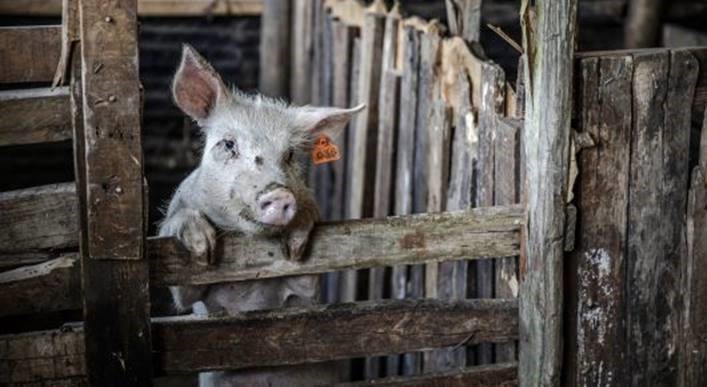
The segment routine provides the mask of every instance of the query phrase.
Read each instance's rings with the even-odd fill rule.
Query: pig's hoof
[[[204,265],[212,264],[214,260],[212,252],[215,246],[216,234],[214,228],[206,220],[201,217],[191,217],[188,221],[184,222],[179,238],[184,245],[193,255],[197,257],[197,262]]]
[[[285,255],[288,260],[296,261],[300,261],[303,259],[307,244],[308,238],[308,233],[298,232],[294,232],[288,236],[284,242],[283,245]]]

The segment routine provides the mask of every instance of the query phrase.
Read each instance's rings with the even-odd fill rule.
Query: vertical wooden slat
[[[428,199],[427,208],[428,212],[441,212],[446,206],[446,196],[449,173],[451,130],[452,115],[444,100],[440,98],[434,100],[429,132],[429,147],[428,164],[429,168],[428,183]],[[425,293],[425,298],[440,298],[439,289],[443,281],[452,281],[452,275],[442,276],[443,272],[439,270],[441,265],[426,264]],[[424,352],[424,372],[434,372],[448,369],[447,349]]]
[[[590,58],[582,60],[579,65],[579,78],[580,130],[590,135],[599,146],[582,150],[578,159],[581,174],[578,185],[577,208],[581,215],[578,226],[581,230],[572,259],[577,264],[577,287],[576,334],[571,326],[569,335],[576,337],[576,343],[569,343],[568,351],[576,354],[570,362],[576,369],[575,384],[582,385],[626,384],[623,363],[626,355],[625,326],[625,315],[626,295],[624,289],[624,280],[627,258],[626,252],[629,161],[629,153],[631,130],[631,82],[633,71],[633,65],[631,56],[619,56],[610,58]]]
[[[275,97],[289,97],[290,49],[290,0],[264,0],[261,18],[260,68],[259,79],[259,88],[262,93]]]
[[[707,320],[703,317],[707,315],[707,255],[707,208],[702,204],[707,202],[707,109],[704,115],[704,122],[702,126],[699,153],[699,165],[693,170],[688,208],[687,231],[688,252],[683,271],[682,290],[684,297],[684,313],[683,322],[681,327],[683,332],[679,368],[679,386],[701,386],[707,384]]]
[[[402,64],[402,74],[400,90],[399,121],[397,136],[395,184],[395,214],[400,215],[412,213],[413,173],[415,138],[419,60],[419,36],[414,27],[406,26],[403,31]],[[407,297],[407,266],[393,266],[391,282],[391,296],[395,299],[402,299]],[[398,356],[389,356],[387,363],[388,375],[396,374],[400,366]]]
[[[353,177],[354,144],[355,144],[357,121],[359,117],[357,114],[350,122],[346,140],[347,142],[346,149],[348,150],[346,158],[346,173],[347,191],[345,197],[346,201],[345,218],[349,219],[352,218],[351,208],[351,196],[350,194]],[[353,43],[351,77],[351,101],[358,101],[358,87],[360,75],[361,51],[361,38],[355,38]],[[342,273],[340,280],[340,302],[352,302],[356,300],[357,275],[357,271],[353,270],[349,270]]]
[[[663,0],[628,0],[628,10],[625,24],[624,39],[624,44],[626,48],[639,48],[656,47],[660,42],[660,33],[662,25],[661,19],[667,2]]]
[[[494,140],[494,205],[507,205],[519,203],[520,161],[519,140],[521,123],[514,120],[497,117],[495,128],[496,132]],[[517,273],[518,268],[517,257],[497,258],[494,262],[494,298],[518,298],[519,283]],[[516,343],[511,343],[495,344],[495,362],[501,362],[516,361]]]
[[[334,20],[332,26],[333,41],[332,78],[332,91],[333,105],[340,107],[349,107],[352,90],[352,81],[354,73],[354,60],[353,56],[354,40],[358,32],[356,27],[347,25],[340,21]],[[347,185],[348,180],[347,173],[347,165],[349,158],[348,138],[353,123],[349,123],[337,140],[343,155],[342,159],[334,163],[333,170],[334,177],[331,220],[338,220],[344,219],[346,215]],[[331,303],[339,300],[340,280],[342,272],[326,273],[326,302]]]
[[[371,216],[373,212],[374,179],[377,133],[379,114],[378,104],[381,75],[381,65],[385,15],[372,12],[367,12],[364,19],[361,42],[361,60],[359,72],[357,103],[365,103],[367,107],[356,117],[354,133],[354,146],[350,153],[353,158],[352,165],[351,185],[349,190],[350,202],[350,214],[352,218]]]
[[[313,0],[294,0],[291,4],[292,22],[291,67],[290,90],[290,94],[292,102],[299,105],[305,105],[311,102],[311,87],[312,81],[311,77],[312,61],[313,39],[312,29],[313,23]]]
[[[628,244],[629,264],[627,278],[630,297],[627,309],[629,314],[628,364],[631,369],[644,371],[631,373],[631,384],[638,385],[652,383],[663,385],[675,384],[677,376],[677,343],[680,307],[679,303],[680,267],[686,253],[685,228],[685,213],[687,193],[690,121],[690,106],[697,74],[697,65],[694,58],[686,62],[685,57],[673,59],[668,51],[651,54],[636,54],[634,58],[633,97],[633,132],[631,150]]]
[[[562,351],[562,292],[564,215],[569,157],[569,140],[572,105],[573,59],[576,28],[577,0],[539,0],[534,2],[535,13],[530,8],[532,2],[524,0],[521,6],[521,20],[523,27],[523,43],[527,58],[525,65],[526,104],[523,142],[525,150],[528,217],[524,232],[526,237],[523,268],[525,272],[521,273],[520,308],[520,344],[519,379],[521,386],[554,386],[560,383]]]
[[[394,170],[394,161],[398,115],[400,76],[395,69],[400,18],[399,12],[395,9],[388,13],[385,20],[384,35],[381,64],[382,75],[379,98],[379,110],[381,114],[378,124],[378,133],[375,178],[375,189],[373,217],[384,217],[392,214]],[[368,297],[373,300],[383,299],[386,268],[373,268],[369,270]],[[380,376],[380,358],[366,358],[365,374],[368,379]]]
[[[492,63],[483,63],[481,67],[481,104],[479,108],[479,123],[478,128],[479,144],[478,163],[477,206],[484,207],[494,205],[495,152],[494,145],[496,141],[498,116],[503,114],[505,98],[505,75],[499,66]],[[498,263],[494,260],[482,260],[476,262],[476,298],[494,298],[494,266]],[[493,348],[492,344],[483,343],[478,346],[476,351],[478,364],[487,364],[493,362]]]
[[[140,123],[141,100],[138,75],[136,2],[105,3],[97,0],[81,0],[80,5],[82,100],[77,97],[78,78],[73,73],[72,94],[76,114],[81,103],[82,120],[75,120],[75,149],[77,184],[81,205],[82,240],[81,245],[87,373],[92,385],[108,386],[119,385],[151,385],[152,365],[149,312],[149,280],[148,263],[144,258],[144,228],[145,220]]]

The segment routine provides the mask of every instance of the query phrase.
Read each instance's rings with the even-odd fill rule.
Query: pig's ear
[[[296,119],[296,123],[299,128],[307,133],[309,138],[316,139],[319,135],[324,134],[332,138],[336,137],[342,130],[355,114],[361,111],[366,107],[364,103],[350,109],[345,109],[329,107],[312,107],[308,106],[300,108]]]
[[[179,108],[198,122],[210,116],[219,103],[225,100],[228,94],[225,86],[219,75],[215,71],[212,66],[189,45],[185,44],[183,48],[181,62],[172,82],[172,93],[175,102]]]

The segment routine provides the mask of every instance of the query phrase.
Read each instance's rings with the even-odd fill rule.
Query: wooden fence
[[[293,1],[289,10],[293,40],[291,73],[271,85],[276,92],[288,87],[295,102],[349,106],[361,101],[370,106],[339,141],[346,160],[310,170],[324,214],[335,221],[316,225],[308,258],[300,264],[284,260],[277,241],[228,235],[219,240],[217,266],[204,266],[172,238],[145,238],[144,188],[140,147],[139,86],[136,68],[136,2],[105,6],[102,2],[65,0],[62,27],[0,28],[0,52],[26,56],[25,60],[0,54],[0,83],[34,82],[45,88],[0,92],[0,146],[73,139],[77,182],[0,193],[0,268],[0,317],[83,309],[84,321],[54,330],[0,336],[0,385],[149,385],[153,376],[172,373],[282,365],[367,357],[366,375],[388,385],[559,385],[561,365],[566,385],[704,385],[707,380],[707,293],[705,205],[707,66],[707,49],[668,49],[572,55],[572,31],[553,34],[558,14],[573,29],[571,0],[552,12],[546,2],[538,20],[523,16],[537,34],[524,45],[531,56],[517,85],[509,85],[502,70],[460,37],[444,37],[441,24],[402,17],[377,3],[366,11],[355,2]],[[150,287],[212,283],[339,271],[345,274],[330,275],[329,298],[342,303],[305,309],[247,313],[237,317],[149,317]],[[569,122],[573,100],[575,130],[570,137],[569,125],[551,122],[540,132],[543,119],[559,112]],[[460,348],[474,346],[469,364],[500,363],[468,366]],[[576,90],[556,81],[571,77],[574,65]],[[26,71],[3,71],[22,63]],[[570,249],[564,261],[555,252]],[[534,206],[516,205],[525,197]],[[552,149],[550,159],[536,153]],[[39,47],[46,56],[23,47]],[[538,70],[558,77],[538,77]]]

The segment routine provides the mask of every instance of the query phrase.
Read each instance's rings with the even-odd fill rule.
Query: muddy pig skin
[[[204,139],[204,149],[200,164],[179,186],[170,203],[159,230],[160,236],[176,236],[194,256],[208,262],[218,234],[228,231],[236,231],[250,235],[268,235],[280,239],[287,257],[292,260],[301,260],[311,230],[318,219],[318,211],[311,192],[306,187],[297,161],[302,153],[310,150],[314,140],[323,134],[334,137],[363,106],[350,109],[319,107],[297,107],[258,95],[247,95],[235,89],[228,89],[209,63],[190,46],[184,45],[181,61],[171,86],[174,102],[201,127]],[[316,276],[298,276],[265,280],[170,288],[176,308],[183,313],[189,310],[198,315],[221,313],[232,315],[247,311],[310,305],[318,302],[318,281]],[[332,363],[326,364],[201,373],[200,386],[306,386],[328,384],[342,379],[342,367]]]

